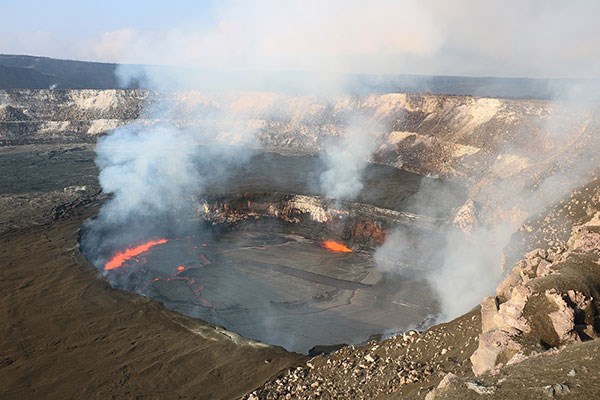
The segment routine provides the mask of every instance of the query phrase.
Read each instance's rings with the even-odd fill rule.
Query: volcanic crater
[[[313,354],[341,344],[359,344],[368,339],[426,324],[437,312],[436,300],[427,284],[419,275],[419,270],[428,267],[416,261],[424,246],[431,246],[438,227],[447,221],[437,208],[436,215],[417,214],[410,208],[423,180],[450,186],[445,182],[378,164],[368,164],[364,173],[364,187],[355,201],[343,201],[318,195],[318,180],[326,167],[320,157],[259,152],[253,155],[250,162],[231,171],[225,181],[215,184],[193,200],[193,209],[186,213],[174,212],[163,227],[153,227],[142,240],[113,240],[120,227],[112,226],[97,232],[87,223],[82,229],[81,248],[112,286],[151,298],[180,313],[207,321],[248,338],[297,352]],[[388,273],[378,267],[373,254],[393,228],[409,231],[412,242],[402,258],[392,261],[411,274]],[[464,195],[460,186],[451,186],[458,204],[447,204],[447,213],[457,206]]]
[[[91,144],[132,132],[129,124],[145,125],[150,139],[158,122],[140,113],[146,100],[159,95],[145,91],[49,90],[31,91],[0,91],[0,163],[3,213],[0,223],[4,323],[1,398],[57,397],[158,397],[237,398],[251,391],[247,398],[324,397],[308,389],[317,386],[332,398],[423,398],[430,393],[441,398],[467,398],[494,390],[501,398],[536,398],[566,387],[578,398],[596,398],[597,341],[578,343],[580,331],[594,338],[598,295],[598,233],[600,197],[597,168],[600,124],[597,108],[586,109],[540,100],[482,98],[391,93],[327,100],[285,98],[302,112],[272,120],[273,110],[254,112],[274,95],[252,93],[239,96],[249,107],[236,115],[250,116],[246,124],[235,120],[242,133],[256,133],[262,149],[241,165],[227,169],[228,179],[209,180],[199,193],[154,223],[135,216],[110,225],[96,225],[112,198],[92,160],[98,156]],[[330,142],[346,134],[345,116],[360,113],[389,125],[370,161],[362,176],[363,190],[352,201],[323,197],[319,179],[326,167],[322,158]],[[242,339],[230,331],[268,343],[315,354],[327,344],[363,342],[368,336],[418,324],[450,301],[460,300],[464,311],[491,293],[502,268],[508,276],[475,310],[444,324],[312,358]],[[199,94],[180,93],[168,99],[195,106],[172,117],[173,130],[198,135],[216,125],[218,134],[231,132],[230,125],[200,118],[228,105]],[[448,224],[466,234],[447,243],[461,255],[440,267],[435,250],[441,248],[437,235]],[[442,279],[438,305],[423,281],[422,276]],[[405,251],[386,259],[378,250],[400,238]],[[80,250],[113,286],[134,293],[120,292],[99,280]],[[333,240],[352,252],[331,252],[322,245]],[[498,235],[485,229],[510,221],[510,229]],[[100,213],[80,228],[80,247],[76,246],[77,226],[100,209]],[[200,320],[164,310],[159,303]],[[205,164],[198,162],[198,174],[206,177]],[[227,328],[230,332],[205,324],[202,319]],[[211,112],[196,112],[206,104]],[[546,352],[548,344],[561,346]]]

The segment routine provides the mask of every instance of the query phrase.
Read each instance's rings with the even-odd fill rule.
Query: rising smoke
[[[507,144],[498,149],[500,156],[492,155],[486,161],[490,166],[484,175],[469,185],[470,199],[451,213],[447,224],[441,227],[435,236],[427,239],[429,249],[421,254],[414,266],[400,262],[415,251],[404,229],[393,232],[375,254],[379,269],[412,277],[423,277],[437,293],[440,303],[439,321],[448,320],[470,310],[485,296],[494,293],[497,284],[512,265],[503,265],[505,259],[521,258],[519,254],[512,254],[511,238],[527,220],[560,201],[571,191],[589,181],[599,164],[596,147],[585,144],[594,133],[590,129],[590,123],[599,106],[584,95],[593,95],[574,86],[572,92],[561,87],[554,102],[549,104],[549,113],[539,130],[536,147],[531,146],[532,135],[528,140]],[[409,208],[414,213],[440,217],[447,213],[447,204],[457,204],[456,194],[426,180]],[[516,160],[530,160],[522,167],[515,161],[508,169],[504,163],[507,156],[512,156]],[[560,151],[566,146],[571,146],[580,140],[582,144],[573,152],[565,153]],[[577,99],[569,97],[566,93],[577,93]],[[424,271],[418,267],[431,266]]]
[[[363,187],[362,176],[371,155],[377,148],[382,135],[385,131],[379,124],[370,119],[358,117],[354,117],[349,120],[348,126],[342,133],[341,137],[337,138],[331,144],[326,146],[322,156],[327,169],[320,175],[321,192],[331,198],[341,200],[352,200],[360,193]]]
[[[380,0],[366,3],[358,1],[231,2],[219,9],[219,23],[206,33],[187,27],[155,35],[127,30],[109,37],[107,43],[118,43],[122,61],[178,65],[180,68],[123,66],[118,70],[123,82],[143,82],[144,86],[165,92],[194,86],[217,96],[198,107],[197,118],[205,122],[201,128],[183,129],[167,121],[177,119],[177,105],[169,102],[153,105],[145,110],[150,117],[164,121],[160,126],[148,127],[136,125],[118,129],[99,141],[97,149],[103,191],[112,195],[96,219],[88,224],[89,247],[93,243],[106,251],[113,250],[118,242],[139,240],[140,232],[151,232],[168,218],[173,219],[190,212],[190,198],[197,196],[212,182],[227,178],[229,166],[249,162],[253,153],[248,148],[262,146],[256,135],[260,129],[247,124],[254,118],[267,119],[278,109],[277,118],[293,120],[292,115],[309,115],[309,110],[287,111],[287,96],[275,96],[267,103],[248,108],[241,114],[235,104],[240,99],[231,93],[241,81],[248,88],[317,94],[329,98],[342,92],[341,72],[439,72],[428,66],[444,67],[446,71],[482,73],[486,68],[464,69],[464,55],[473,39],[482,40],[467,29],[485,18],[465,22],[463,14],[470,6],[446,6],[439,2],[395,1]],[[566,194],[593,165],[587,163],[571,163],[558,172],[515,187],[512,180],[490,180],[494,185],[481,187],[479,194],[486,210],[468,233],[454,226],[444,227],[420,257],[420,265],[431,265],[431,259],[438,260],[441,266],[423,274],[440,296],[443,318],[453,317],[477,304],[483,295],[491,293],[500,275],[499,260],[511,234],[527,215],[534,214]],[[327,167],[319,181],[321,194],[338,199],[353,199],[362,189],[361,176],[369,157],[377,148],[379,136],[389,131],[367,115],[338,121],[345,128],[334,141],[325,144],[321,155]],[[397,267],[405,252],[413,252],[409,232],[399,231],[391,234],[376,254],[382,268],[388,271],[408,271]],[[445,204],[456,201],[443,188],[424,186],[415,198],[413,212],[442,216]],[[483,55],[484,67],[497,66],[496,51],[509,45],[494,35],[478,49]],[[525,51],[540,43],[528,41],[523,51],[510,53],[527,73],[536,73],[537,64],[523,63]],[[559,140],[549,136],[550,141],[573,140],[577,134],[553,128],[550,120],[547,132],[564,132]],[[498,214],[489,210],[517,210],[523,211],[514,218],[495,218]],[[458,29],[448,34],[439,20],[445,14]],[[524,24],[528,32],[543,27],[552,13],[543,13],[537,28]],[[100,235],[111,226],[118,223],[119,236]],[[547,46],[539,46],[549,66],[554,64]],[[268,71],[253,76],[249,85],[245,70]],[[113,243],[96,243],[99,236],[115,238]],[[508,69],[512,62],[505,62],[501,74],[516,75]],[[244,80],[231,79],[231,71],[244,75]],[[294,71],[273,73],[278,79],[262,79],[273,71]],[[563,64],[556,73],[565,74],[570,70]],[[515,2],[509,2],[508,11],[518,9]],[[513,11],[501,14],[510,21]],[[211,70],[184,69],[187,65]],[[198,96],[189,96],[193,108]],[[532,35],[519,34],[519,41]],[[444,63],[434,62],[437,55]],[[305,76],[297,71],[311,71]],[[509,149],[514,153],[525,149]]]
[[[182,234],[181,230],[188,227],[187,221],[195,216],[194,206],[199,195],[216,182],[226,182],[233,167],[242,165],[250,160],[255,153],[255,130],[240,114],[227,110],[216,111],[212,105],[202,101],[190,105],[205,124],[204,129],[197,130],[175,126],[173,122],[182,108],[171,100],[160,104],[150,104],[146,112],[155,117],[159,116],[167,121],[150,125],[135,123],[116,129],[98,140],[96,148],[96,162],[100,170],[99,180],[104,193],[111,195],[101,208],[97,218],[87,221],[82,242],[84,251],[100,269],[108,256],[124,246],[139,243],[157,236],[168,236]]]

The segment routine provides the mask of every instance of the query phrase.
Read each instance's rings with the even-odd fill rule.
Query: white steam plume
[[[321,191],[328,197],[341,200],[349,200],[355,198],[363,188],[361,178],[370,156],[377,147],[380,135],[384,132],[378,124],[366,118],[352,117],[350,123],[339,139],[326,148],[322,157],[327,168],[320,176]]]
[[[406,263],[402,263],[406,256],[415,252],[405,232],[400,230],[389,235],[384,245],[377,250],[376,257],[379,268],[388,272],[424,276],[439,297],[441,314],[438,320],[447,320],[468,311],[479,303],[484,296],[493,293],[503,274],[502,266],[504,252],[513,235],[528,218],[541,212],[547,207],[560,201],[572,190],[587,182],[600,163],[590,120],[597,118],[600,107],[587,99],[583,91],[573,88],[573,93],[577,93],[577,98],[567,98],[564,92],[558,93],[560,100],[553,103],[553,113],[542,128],[540,143],[546,147],[537,154],[529,147],[519,148],[509,144],[498,152],[508,154],[518,154],[536,161],[538,165],[536,169],[529,168],[512,176],[506,176],[507,170],[504,166],[496,171],[493,166],[482,179],[483,184],[471,195],[474,201],[468,201],[460,209],[455,211],[455,217],[467,219],[468,230],[460,229],[460,224],[452,221],[429,238],[426,248],[418,258],[413,268],[406,268]],[[430,185],[425,181],[419,192],[414,198],[413,211],[419,214],[443,216],[444,204],[457,202],[451,193]],[[429,264],[430,259],[436,264],[423,273],[417,267]],[[578,145],[578,140],[586,140],[586,145]]]
[[[190,128],[177,127],[173,122],[181,117],[182,105],[176,102],[186,97],[186,93],[170,98],[164,96],[146,109],[145,113],[166,121],[158,124],[135,123],[116,129],[98,140],[96,148],[96,162],[100,169],[99,179],[104,193],[111,196],[103,205],[97,218],[87,222],[82,241],[84,251],[99,268],[113,251],[161,235],[179,235],[188,226],[187,222],[195,213],[194,207],[196,197],[212,185],[221,184],[227,180],[233,167],[247,162],[255,153],[256,144],[255,129],[248,122],[249,116],[231,110],[231,105],[235,103],[235,98],[227,98],[219,109],[198,94],[187,94],[190,98],[185,111],[194,115],[204,124]]]
[[[529,74],[571,76],[568,63],[560,62],[561,67],[544,74],[537,61],[525,62],[533,50],[541,50],[548,66],[555,65],[555,46],[540,45],[535,35],[517,35],[518,41],[507,41],[506,37],[520,31],[507,24],[514,32],[503,31],[497,36],[488,26],[500,16],[495,10],[509,10],[501,16],[509,22],[521,15],[521,2],[497,2],[493,8],[460,6],[434,1],[427,2],[380,0],[368,2],[336,0],[328,2],[316,1],[256,2],[235,1],[223,2],[217,11],[218,21],[213,27],[197,29],[191,24],[175,29],[158,32],[142,32],[131,29],[109,34],[99,49],[124,62],[200,67],[214,70],[209,74],[195,70],[137,67],[123,67],[119,72],[126,79],[143,77],[151,88],[167,91],[192,86],[213,91],[237,88],[222,71],[246,71],[305,70],[313,72],[309,83],[297,79],[294,73],[282,73],[279,85],[329,94],[339,92],[339,73],[350,72],[387,73],[415,72],[424,73],[458,73],[518,75],[525,71]],[[161,151],[180,147],[174,141],[201,143],[210,132],[189,132],[170,127],[162,134],[150,132],[147,136],[134,129],[117,130],[112,135],[125,135],[120,139],[107,139],[101,146],[114,142],[146,148],[145,139],[150,141],[148,158],[143,151],[113,157],[100,146],[104,190],[115,194],[113,198],[98,219],[164,210],[181,206],[161,193],[151,193],[154,187],[182,198],[201,189],[206,175],[190,176],[187,167],[169,169],[162,164],[179,161]],[[491,292],[498,272],[498,257],[514,227],[506,228],[505,222],[482,221],[481,227],[473,230],[469,239],[453,229],[441,232],[439,242],[423,256],[423,260],[440,256],[440,267],[427,276],[442,297],[442,312],[448,317],[456,315],[480,300],[482,294]],[[324,156],[329,168],[321,178],[321,187],[329,197],[352,198],[360,191],[364,163],[375,148],[375,139],[365,133],[370,123],[350,121],[347,131],[340,142],[332,145]],[[495,204],[501,208],[520,198],[523,205],[531,198],[527,212],[534,212],[565,193],[554,190],[551,176],[537,193],[538,197],[524,197],[525,190],[505,192],[512,196],[498,197]],[[563,13],[553,13],[554,7],[543,10],[543,17],[532,26],[528,17],[518,26],[525,32],[549,32],[548,25],[553,27],[550,43],[563,37],[572,40],[573,35],[563,35]],[[227,170],[229,163],[243,162],[246,153],[236,150],[216,152],[208,161]],[[464,56],[478,54],[484,65],[469,69]],[[577,52],[597,54],[597,46],[561,46]],[[499,62],[497,54],[508,55],[522,67],[516,72],[510,69],[514,62]],[[393,241],[402,235],[392,235],[387,245],[397,250],[410,241]],[[436,190],[422,189],[426,196],[445,201],[445,195]],[[220,115],[220,119],[235,121],[240,117],[229,110]],[[152,117],[168,115],[168,111],[158,106],[152,110]],[[186,149],[180,148],[183,160],[198,159]],[[120,168],[138,183],[120,178]],[[579,34],[575,36],[579,45],[582,37],[597,37]],[[484,26],[477,32],[472,32],[474,24]],[[490,40],[479,40],[483,31]],[[153,179],[164,172],[168,178]],[[567,181],[577,174],[566,174]],[[142,171],[139,177],[134,173],[138,168]],[[543,2],[537,1],[533,8],[540,6]],[[440,255],[434,248],[443,248]],[[516,43],[519,52],[512,51]],[[480,13],[487,18],[476,18]],[[450,23],[450,31],[444,21]]]
[[[115,195],[103,208],[102,213],[110,223],[125,220],[132,212],[144,218],[177,208],[198,190],[201,178],[192,166],[198,144],[193,136],[168,126],[144,127],[133,124],[116,130],[109,135],[99,139],[96,147],[97,161],[100,172],[99,180],[104,192]]]

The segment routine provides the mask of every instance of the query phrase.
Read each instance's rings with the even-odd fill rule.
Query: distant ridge
[[[429,93],[443,95],[462,95],[484,97],[544,99],[552,99],[566,97],[600,101],[600,80],[542,79],[524,78],[472,77],[448,76],[400,75],[379,75],[355,74],[347,76],[345,86],[346,91],[359,94],[404,92],[409,93]],[[134,82],[125,88],[120,84],[115,73],[118,64],[58,59],[25,55],[0,55],[0,89],[117,89],[144,88],[144,83]],[[227,82],[230,88],[237,88],[243,90],[285,90],[290,87],[289,82],[296,82],[294,91],[298,91],[304,81],[310,82],[311,74],[299,72],[286,73],[282,72],[228,72],[224,74],[205,70],[197,70],[198,80],[181,89],[196,89],[202,87],[215,87],[215,82]],[[194,69],[180,68],[181,73],[189,73]],[[152,66],[157,72],[168,67]],[[176,68],[174,74],[179,72]]]
[[[50,58],[22,55],[0,55],[0,89],[47,89],[52,86],[58,89],[111,89],[120,87],[115,74],[116,64],[79,61],[54,59]]]
[[[53,76],[43,73],[35,69],[0,65],[0,87],[4,89],[35,88],[48,88],[54,83],[55,79]]]

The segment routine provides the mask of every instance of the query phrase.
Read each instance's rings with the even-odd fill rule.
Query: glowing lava
[[[185,267],[181,265],[177,267],[177,270],[180,271],[180,272],[185,270]]]
[[[163,244],[169,241],[166,239],[158,239],[156,240],[152,240],[135,247],[129,248],[121,252],[117,252],[105,265],[104,270],[110,270],[115,269],[120,267],[128,260],[143,253],[149,251],[153,247],[157,245]]]
[[[343,244],[330,240],[323,242],[322,247],[323,247],[333,252],[341,252],[348,253],[352,252],[352,250]]]

